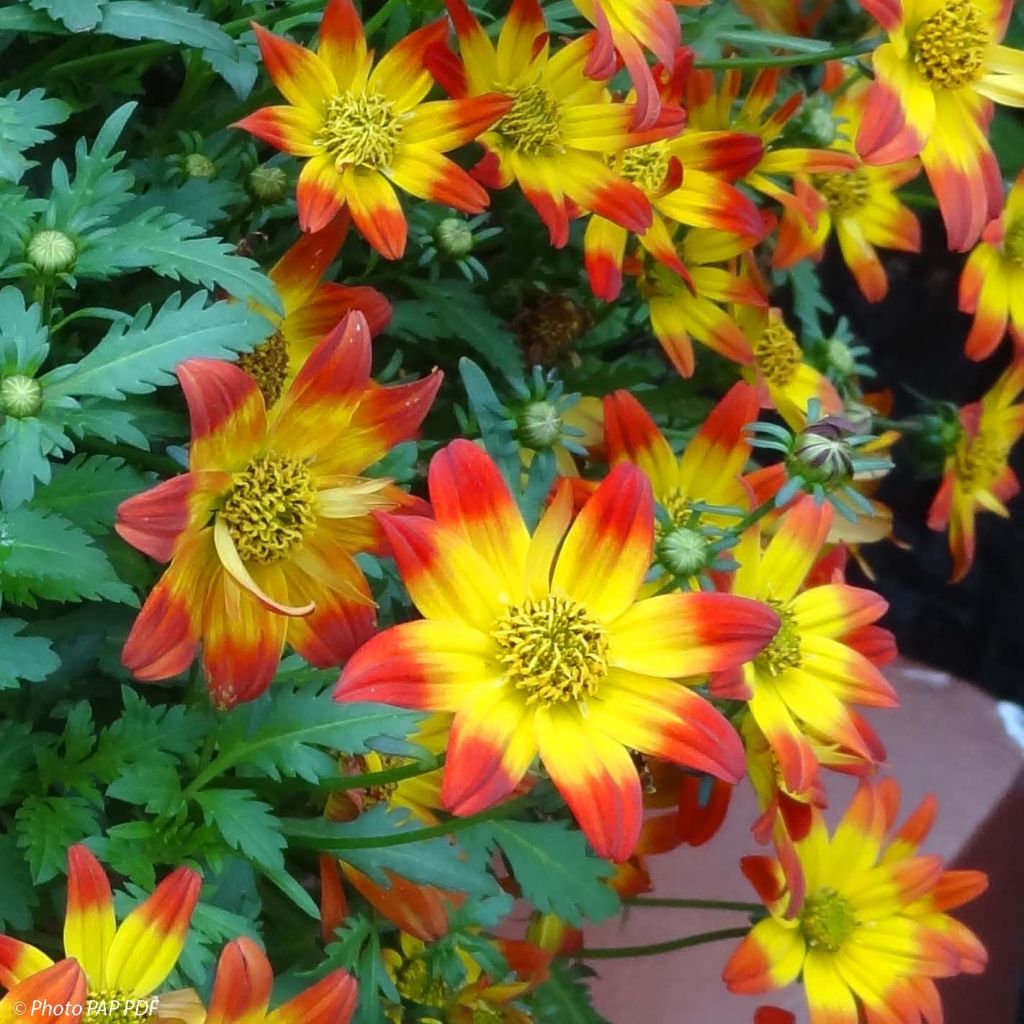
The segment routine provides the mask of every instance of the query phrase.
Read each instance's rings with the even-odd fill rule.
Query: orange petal
[[[351,167],[346,169],[342,181],[342,188],[356,226],[372,247],[378,251],[384,258],[393,260],[401,258],[405,251],[407,228],[405,217],[393,188],[382,174],[376,171],[363,172]]]
[[[273,985],[273,970],[262,949],[249,938],[243,936],[227,944],[220,955],[205,1024],[262,1024],[268,1007]]]
[[[325,63],[315,54],[299,45],[265,30],[259,24],[253,23],[253,27],[266,69],[275,85],[291,104],[318,118],[322,115],[324,103],[338,91],[335,80]]]
[[[604,419],[606,443],[610,464],[628,461],[638,466],[650,480],[655,498],[663,501],[677,484],[678,470],[677,458],[664,436],[640,402],[629,391],[619,390],[604,398]]]
[[[296,196],[299,227],[304,232],[318,232],[327,228],[345,206],[347,200],[343,177],[336,168],[334,159],[329,154],[320,154],[309,159],[303,167],[297,183]]]
[[[75,1007],[81,1007],[86,1003],[88,990],[86,975],[74,959],[65,959],[26,978],[15,985],[0,1002],[0,1024],[78,1024],[81,1018],[81,1010],[74,1012]]]
[[[6,935],[0,934],[0,987],[11,989],[27,978],[37,974],[54,964],[51,958],[35,947]]]
[[[104,976],[107,955],[116,930],[116,924],[111,889],[104,870],[94,855],[84,845],[78,844],[68,849],[68,883],[67,906],[63,938],[66,955],[76,959],[89,978],[101,980]]]
[[[397,186],[410,194],[429,201],[449,206],[469,214],[477,214],[486,209],[489,203],[488,193],[453,161],[437,152],[427,144],[416,146],[403,146],[396,154],[386,172],[388,177]]]
[[[321,148],[313,142],[321,127],[321,119],[305,108],[281,105],[261,108],[230,126],[242,129],[279,150],[294,156],[311,157],[321,152]]]
[[[342,970],[336,970],[275,1010],[266,1017],[266,1024],[349,1024],[357,1003],[357,985],[355,979]]]

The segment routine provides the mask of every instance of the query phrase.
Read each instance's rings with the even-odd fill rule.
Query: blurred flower
[[[1024,431],[1024,404],[1014,404],[1024,389],[1024,360],[1018,360],[1006,370],[980,401],[960,409],[961,433],[946,461],[942,482],[929,510],[928,527],[936,531],[948,530],[950,551],[953,557],[952,582],[958,582],[967,574],[973,562],[975,551],[975,518],[979,510],[991,511],[1004,517],[1010,515],[1004,504],[1020,492],[1020,484],[1008,461],[1011,450]]]
[[[1017,358],[1024,352],[1024,171],[1009,191],[1003,212],[985,228],[981,241],[972,252],[964,267],[960,282],[959,307],[964,312],[974,314],[974,321],[964,346],[968,358],[979,360],[985,358],[995,350],[1009,329]]]
[[[732,726],[702,698],[675,680],[735,667],[758,652],[777,626],[776,614],[760,604],[720,594],[676,593],[639,601],[635,599],[650,565],[654,535],[653,499],[647,479],[632,465],[615,466],[570,527],[572,504],[568,484],[560,488],[531,538],[499,472],[485,453],[469,442],[455,441],[432,459],[428,483],[436,520],[380,515],[408,591],[425,619],[392,627],[370,640],[345,666],[335,698],[342,701],[377,700],[413,708],[455,712],[441,793],[445,807],[457,814],[473,814],[501,800],[515,788],[538,755],[599,855],[621,861],[633,852],[641,829],[642,786],[627,747],[735,781],[742,775],[742,752]]]
[[[260,696],[273,680],[286,639],[309,663],[323,668],[341,663],[374,630],[374,606],[365,578],[352,555],[381,548],[383,538],[371,514],[376,509],[417,506],[417,501],[386,480],[357,475],[417,430],[440,384],[440,376],[383,388],[370,380],[370,339],[365,317],[355,311],[316,347],[269,416],[257,383],[235,365],[211,359],[187,360],[177,368],[191,418],[190,470],[120,504],[115,527],[122,538],[148,555],[171,564],[148,597],[127,638],[121,658],[136,678],[148,681],[172,677],[190,666],[200,644],[211,699],[221,709]]]
[[[297,185],[298,220],[303,231],[316,231],[326,226],[343,207],[347,207],[364,238],[387,260],[404,255],[407,223],[393,185],[417,197],[476,214],[488,205],[487,193],[444,153],[471,141],[510,109],[508,100],[491,92],[467,100],[423,102],[433,82],[424,65],[425,53],[444,38],[448,28],[442,20],[408,34],[375,65],[352,0],[330,0],[321,22],[319,44],[314,53],[254,25],[265,68],[290,105],[261,108],[236,124],[282,151],[307,159]]]
[[[65,991],[68,996],[86,994],[96,1005],[81,1016],[81,1024],[100,1024],[109,1017],[111,1001],[133,1000],[138,1014],[130,1014],[130,1019],[155,1024],[203,1024],[205,1011],[195,990],[183,990],[160,995],[159,1000],[148,998],[172,972],[184,948],[192,915],[199,897],[202,879],[195,871],[182,867],[172,872],[117,926],[110,886],[101,864],[83,844],[68,848],[68,894],[63,939],[67,959],[56,965],[45,953],[30,945],[0,934],[0,984],[13,992],[0,1005],[5,1011],[13,1004],[13,1014],[0,1013],[0,1021],[30,1020],[11,998],[16,991],[20,999],[49,999]],[[55,1020],[79,1021],[70,1015]],[[77,962],[79,973],[70,968]]]
[[[998,215],[1003,193],[1002,178],[987,136],[993,100],[1013,106],[1024,106],[1024,53],[998,44],[1005,34],[1012,5],[1001,0],[863,0],[863,5],[888,34],[888,42],[875,49],[871,58],[874,81],[868,92],[865,112],[856,140],[857,149],[869,164],[891,164],[919,154],[946,223],[950,248],[963,251],[974,245],[988,220]]]
[[[917,850],[930,830],[935,814],[934,798],[926,798],[898,831],[892,832],[900,793],[895,783],[877,785],[862,783],[842,820],[831,836],[820,813],[814,812],[808,834],[794,846],[806,879],[806,896],[795,915],[783,916],[789,905],[779,862],[767,857],[744,857],[742,868],[769,910],[769,916],[758,922],[730,958],[722,974],[728,988],[735,993],[758,994],[783,988],[800,978],[814,1024],[855,1024],[859,1021],[941,1019],[941,1007],[933,979],[983,970],[986,950],[974,934],[945,912],[976,897],[988,884],[982,872],[944,870],[940,857],[920,855]]]
[[[551,367],[565,362],[578,365],[579,357],[572,349],[572,344],[583,336],[593,324],[593,319],[588,310],[574,301],[567,295],[556,293],[547,293],[522,308],[512,320],[511,327],[519,339],[528,365]]]

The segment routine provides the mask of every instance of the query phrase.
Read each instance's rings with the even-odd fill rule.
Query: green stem
[[[930,209],[938,209],[939,205],[937,199],[932,195],[921,193],[902,191],[896,191],[896,197],[907,205]]]
[[[431,827],[375,836],[312,836],[300,830],[307,822],[298,822],[296,827],[286,819],[282,822],[282,832],[288,838],[297,841],[297,845],[306,846],[324,852],[332,852],[359,849],[371,849],[404,845],[436,838],[446,837],[469,828],[481,822],[507,818],[529,805],[529,797],[520,797],[476,814],[452,819]]]
[[[660,943],[636,946],[595,948],[579,950],[575,955],[582,959],[623,959],[653,956],[714,942],[745,937],[749,933],[749,928],[743,927],[700,933]]]
[[[717,59],[699,59],[694,62],[693,68],[715,70],[727,70],[731,69],[754,70],[771,67],[813,66],[833,60],[856,56],[870,52],[878,46],[880,41],[878,37],[850,43],[811,53],[797,53],[756,57],[721,58]]]
[[[752,526],[759,522],[764,516],[774,509],[774,498],[769,498],[745,516],[735,524],[728,528],[729,533],[733,535],[734,538],[738,538]],[[732,541],[728,542],[731,546]]]
[[[319,788],[334,792],[381,786],[428,774],[438,769],[444,764],[445,758],[443,754],[434,757],[428,762],[417,762],[375,772],[345,776],[340,776],[324,780],[319,783]]]
[[[642,907],[684,909],[701,909],[731,911],[739,913],[753,914],[765,910],[762,904],[708,899],[686,899],[651,897],[635,897],[624,901],[625,905]]]

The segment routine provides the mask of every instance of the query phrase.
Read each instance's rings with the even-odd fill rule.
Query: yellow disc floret
[[[1006,232],[1003,244],[1003,251],[1006,257],[1018,266],[1024,267],[1024,219],[1020,219],[1013,222]]]
[[[862,168],[847,174],[835,174],[821,176],[815,179],[815,186],[826,202],[831,213],[836,216],[846,216],[857,212],[866,205],[870,197],[870,182],[867,174]]]
[[[802,660],[800,636],[795,623],[794,615],[791,609],[780,601],[768,599],[766,603],[774,609],[780,618],[780,627],[768,645],[755,660],[755,665],[774,677],[787,669],[798,667]]]
[[[1002,473],[1006,466],[1010,447],[1001,438],[981,429],[973,439],[959,448],[955,456],[956,468],[956,476],[964,490],[970,493],[975,491],[988,489]]]
[[[356,94],[347,93],[332,97],[327,101],[322,127],[313,141],[334,157],[336,169],[340,172],[349,167],[368,170],[378,170],[389,166],[402,133],[402,126],[391,101],[377,93]]]
[[[802,352],[794,334],[778,316],[772,315],[760,336],[753,345],[753,352],[759,368],[769,383],[777,387],[785,387],[791,383],[802,360]]]
[[[498,121],[493,130],[514,150],[529,155],[548,155],[560,149],[563,139],[561,106],[556,98],[542,86],[534,84],[515,90],[512,109]]]
[[[315,518],[315,491],[308,471],[303,464],[291,458],[270,452],[255,457],[243,471],[235,476],[234,484],[218,514],[227,524],[232,539],[243,561],[272,563],[284,558],[303,537]]]
[[[538,600],[529,600],[520,605],[508,608],[498,621],[492,634],[498,648],[498,660],[504,666],[507,679],[518,689],[524,691],[526,703],[544,706],[578,700],[594,695],[607,672],[608,641],[603,628],[578,604],[562,596],[550,595]]]
[[[809,945],[832,953],[837,952],[857,927],[857,922],[853,908],[848,900],[832,888],[824,888],[807,897],[800,919],[800,927]]]
[[[89,991],[81,1019],[81,1024],[144,1024],[152,1018],[156,1007],[156,1001],[132,996],[116,990]]]
[[[237,365],[255,380],[264,398],[267,408],[271,407],[281,396],[290,366],[287,343],[281,331],[275,331],[272,336],[249,352],[239,357]]]
[[[654,144],[628,148],[623,152],[619,170],[622,177],[635,184],[644,192],[656,192],[664,183],[669,170],[670,156],[664,147]]]
[[[985,53],[990,41],[990,33],[983,15],[971,0],[947,0],[944,4],[923,22],[913,38],[912,47],[915,64],[923,75],[940,88],[956,89],[972,84],[983,75]]]

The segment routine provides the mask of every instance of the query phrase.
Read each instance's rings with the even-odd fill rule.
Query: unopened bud
[[[707,566],[708,558],[708,543],[706,538],[696,530],[683,527],[678,527],[667,533],[658,543],[656,553],[659,562],[677,576],[687,578],[694,576]]]
[[[71,270],[77,259],[77,247],[70,237],[59,230],[47,229],[38,232],[31,237],[26,248],[26,255],[29,263],[38,271],[48,274],[54,274]]]
[[[846,377],[850,376],[855,371],[855,358],[851,352],[849,346],[839,338],[833,338],[826,341],[826,358],[830,366],[840,375]]]
[[[455,259],[463,258],[471,253],[474,247],[474,239],[472,231],[467,222],[456,217],[446,217],[436,227],[434,231],[434,240],[439,251],[446,256]]]
[[[288,178],[283,168],[274,166],[259,166],[250,171],[246,179],[246,187],[252,197],[264,205],[271,205],[281,202],[288,193]]]
[[[17,419],[27,418],[36,415],[42,404],[42,386],[34,379],[26,375],[18,374],[4,378],[0,383],[0,412]]]
[[[216,166],[210,158],[200,152],[186,155],[182,161],[182,166],[185,176],[189,178],[208,179],[216,178],[217,172]]]
[[[845,439],[853,433],[853,424],[844,418],[832,416],[809,425],[795,440],[792,455],[795,462],[793,469],[810,482],[833,485],[849,480],[854,470],[854,452]]]
[[[562,432],[562,419],[555,405],[548,401],[543,400],[530,403],[524,407],[519,417],[520,439],[527,447],[537,450],[549,448],[557,442]]]

